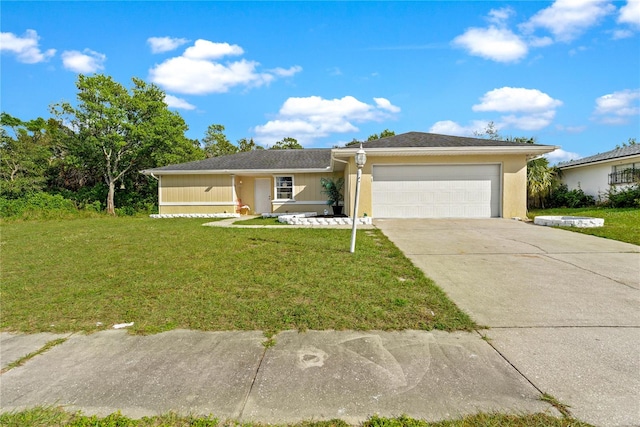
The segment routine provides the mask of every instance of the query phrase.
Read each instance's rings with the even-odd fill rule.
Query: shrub
[[[616,208],[630,207],[633,208],[640,208],[640,183],[636,183],[636,184],[620,189],[614,186],[611,186],[607,193],[607,199],[604,204],[606,206]]]
[[[552,208],[577,208],[593,206],[595,205],[595,200],[593,196],[585,194],[583,190],[579,188],[571,190],[568,190],[568,186],[565,184],[560,184],[549,196],[547,202],[547,207]]]
[[[75,204],[72,200],[66,199],[60,195],[53,195],[41,192],[29,193],[23,197],[18,199],[9,199],[4,197],[0,197],[0,216],[3,218],[17,218],[40,217],[54,217],[76,213],[77,209]]]

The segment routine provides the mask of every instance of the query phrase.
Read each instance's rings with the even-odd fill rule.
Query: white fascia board
[[[554,151],[561,147],[555,146],[544,145],[535,147],[517,146],[511,147],[507,146],[483,147],[424,147],[390,148],[376,148],[364,149],[367,154],[373,156],[410,156],[421,155],[425,156],[448,155],[482,155],[505,154],[517,154],[540,155]],[[335,149],[333,154],[337,157],[350,157],[354,156],[359,148],[357,149]]]
[[[269,169],[229,170],[165,170],[161,171],[155,170],[144,170],[140,172],[146,175],[152,174],[157,175],[209,175],[213,174],[249,176],[254,175],[288,175],[302,173],[320,173],[331,172],[331,167],[326,168],[308,169],[283,169],[279,170]]]

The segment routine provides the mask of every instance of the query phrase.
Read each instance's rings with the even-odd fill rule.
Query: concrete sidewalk
[[[361,422],[373,415],[392,416],[406,415],[433,421],[454,418],[483,411],[514,413],[546,412],[558,416],[556,409],[541,401],[539,392],[476,333],[455,333],[415,331],[394,332],[312,331],[301,333],[290,331],[275,335],[276,345],[267,349],[261,332],[205,332],[177,330],[150,336],[133,336],[122,330],[110,330],[89,335],[73,334],[63,343],[1,375],[2,412],[42,405],[62,405],[68,410],[104,416],[119,410],[126,416],[136,418],[174,411],[181,414],[206,415],[267,423],[291,423],[304,420],[342,419],[352,423]],[[58,337],[50,334],[18,335],[2,333],[0,344],[2,367],[23,355],[37,350],[47,341]]]
[[[502,219],[485,220],[378,220],[375,224],[461,308],[479,323],[491,327],[486,333],[490,344],[536,388],[570,406],[571,413],[578,419],[600,426],[640,426],[640,246],[567,231]]]

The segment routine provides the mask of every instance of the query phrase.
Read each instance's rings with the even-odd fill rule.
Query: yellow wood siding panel
[[[320,173],[312,173],[308,174],[294,174],[294,197],[296,201],[322,201],[326,200],[326,196],[322,194],[322,188],[320,182],[322,177],[327,178],[338,177],[340,174]]]
[[[232,179],[229,175],[164,175],[161,180],[160,196],[161,204],[168,203],[182,203],[187,202],[191,203],[204,202],[233,202],[233,195],[231,183]]]

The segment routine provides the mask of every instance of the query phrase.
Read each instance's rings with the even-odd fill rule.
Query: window
[[[286,199],[290,200],[293,199],[293,176],[276,176],[275,179],[275,189],[276,199],[282,200]]]
[[[609,184],[611,185],[632,183],[640,180],[640,163],[628,163],[630,164],[617,165],[612,167],[612,172],[609,176]]]

